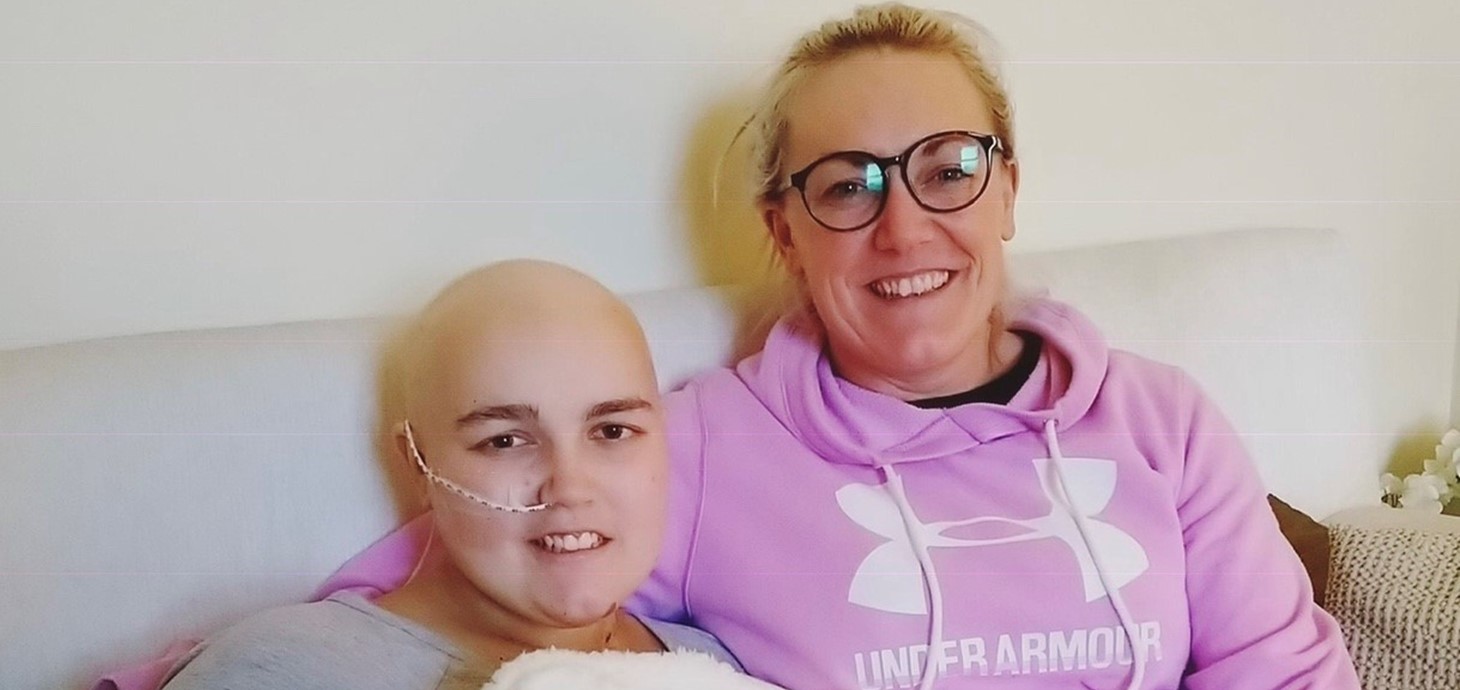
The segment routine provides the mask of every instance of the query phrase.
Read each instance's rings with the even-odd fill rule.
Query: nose
[[[931,240],[936,230],[932,221],[931,213],[919,206],[900,175],[888,175],[894,180],[889,184],[883,210],[873,225],[874,248],[886,251],[902,252]]]
[[[579,505],[590,502],[593,496],[594,479],[591,471],[592,459],[575,449],[555,444],[548,454],[546,472],[538,492],[540,502],[558,506],[568,506]]]

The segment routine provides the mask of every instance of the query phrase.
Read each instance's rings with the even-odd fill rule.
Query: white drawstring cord
[[[942,646],[944,640],[943,619],[943,603],[940,584],[931,560],[930,550],[920,528],[921,523],[913,513],[901,479],[892,465],[879,465],[884,481],[902,518],[910,543],[921,570],[930,608],[929,639],[925,665],[918,686],[919,690],[931,690],[941,666]],[[1132,655],[1133,667],[1127,690],[1138,690],[1144,679],[1146,651],[1139,641],[1138,631],[1122,595],[1114,583],[1090,535],[1087,520],[1070,497],[1054,420],[1047,420],[1044,426],[1046,443],[1057,482],[1057,494],[1076,525],[1126,637]]]
[[[930,607],[930,623],[928,649],[918,690],[931,690],[941,666],[943,637],[943,603],[940,585],[932,563],[929,549],[921,529],[922,524],[913,513],[907,500],[901,479],[891,465],[881,465],[879,469],[901,515],[907,535],[921,569]]]
[[[1057,479],[1059,496],[1071,516],[1092,559],[1098,576],[1116,613],[1131,650],[1133,662],[1131,678],[1127,686],[1127,690],[1138,690],[1143,680],[1146,661],[1145,648],[1139,643],[1134,622],[1118,589],[1114,586],[1090,535],[1085,515],[1074,504],[1066,488],[1068,483],[1063,467],[1063,458],[1056,433],[1056,420],[1046,420],[1044,427],[1046,443]]]

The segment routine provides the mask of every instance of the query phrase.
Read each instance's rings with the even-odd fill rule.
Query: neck
[[[987,383],[1010,370],[1017,361],[1022,348],[1022,340],[1009,330],[999,330],[996,335],[980,339],[956,358],[940,366],[912,372],[891,372],[873,367],[867,367],[857,371],[837,366],[837,374],[864,388],[906,401],[920,400],[946,396],[965,392]],[[830,351],[834,366],[838,364],[835,351]]]
[[[412,620],[448,638],[459,647],[494,667],[528,651],[550,648],[586,651],[642,647],[642,625],[618,607],[588,624],[572,627],[559,627],[535,620],[506,608],[483,592],[465,575],[437,545],[429,549],[416,576],[400,588],[381,597],[376,603],[387,610]]]

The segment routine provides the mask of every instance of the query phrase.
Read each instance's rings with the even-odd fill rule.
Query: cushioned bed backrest
[[[1015,257],[1014,274],[1022,284],[1047,287],[1051,296],[1079,306],[1105,332],[1112,345],[1186,368],[1218,403],[1246,441],[1270,490],[1297,507],[1319,517],[1364,500],[1375,500],[1376,479],[1388,456],[1394,433],[1362,433],[1375,428],[1385,352],[1369,346],[1358,291],[1363,288],[1353,255],[1337,233],[1330,230],[1255,230],[1079,249]]]
[[[261,607],[299,600],[327,573],[399,520],[372,438],[377,408],[376,357],[391,321],[354,320],[163,334],[0,352],[0,593],[0,688],[78,687],[100,670],[153,653],[174,636],[204,633]],[[1371,482],[1383,454],[1341,433],[1363,415],[1372,363],[1363,361],[1341,282],[1350,273],[1334,233],[1275,230],[1158,241],[1016,257],[1018,274],[1084,309],[1122,346],[1186,366],[1198,376],[1249,438],[1272,489],[1298,507],[1322,515],[1347,503]],[[729,357],[736,317],[727,292],[683,290],[633,296],[667,386]]]

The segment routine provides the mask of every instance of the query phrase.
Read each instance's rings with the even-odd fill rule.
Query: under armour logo
[[[861,563],[850,585],[849,602],[887,612],[921,615],[927,613],[927,603],[919,565],[908,535],[908,528],[919,530],[930,550],[998,545],[1056,537],[1072,549],[1080,569],[1087,604],[1107,595],[1089,551],[1072,516],[1055,499],[1058,479],[1046,457],[1033,460],[1040,486],[1052,506],[1049,515],[1025,520],[993,516],[976,517],[967,520],[905,526],[894,500],[884,487],[849,483],[834,494],[841,509],[852,521],[889,541],[873,550]],[[1067,482],[1066,489],[1074,508],[1085,516],[1087,529],[1117,590],[1147,570],[1150,561],[1141,545],[1125,531],[1093,517],[1107,507],[1115,490],[1116,464],[1112,460],[1085,458],[1064,458],[1061,463]],[[988,539],[961,539],[945,535],[951,529],[983,523],[1003,523],[1021,528],[1015,535]]]

